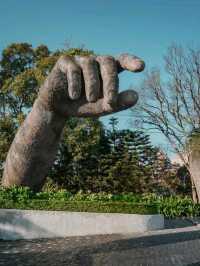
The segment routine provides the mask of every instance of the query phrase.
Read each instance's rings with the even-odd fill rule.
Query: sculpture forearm
[[[19,129],[10,148],[5,164],[4,173],[2,182],[3,186],[19,185],[28,186],[35,190],[39,190],[43,184],[46,176],[55,158],[59,143],[60,138],[66,119],[63,118],[45,109],[37,98],[34,104],[33,108]]]

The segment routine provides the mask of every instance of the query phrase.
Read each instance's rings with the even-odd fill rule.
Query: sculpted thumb
[[[131,90],[128,90],[124,91],[118,94],[118,95],[117,103],[115,108],[116,110],[114,111],[118,112],[116,111],[121,111],[129,108],[133,106],[137,103],[138,99],[138,95],[136,91]]]

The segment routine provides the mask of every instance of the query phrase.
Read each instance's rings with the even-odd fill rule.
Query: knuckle
[[[66,56],[65,55],[61,55],[59,58],[60,62],[61,61],[66,59]]]
[[[84,63],[87,64],[93,64],[94,63],[94,59],[91,57],[84,57],[83,60]]]
[[[86,66],[89,65],[93,64],[94,62],[94,57],[90,56],[78,56],[76,57],[75,57],[79,64],[83,67],[86,65]]]
[[[58,60],[58,62],[65,62],[70,59],[69,58],[67,55],[61,55]]]
[[[100,65],[101,72],[103,75],[116,76],[117,74],[117,68],[116,59],[115,61],[114,57],[110,56],[100,56],[98,59],[98,61]]]
[[[60,70],[64,72],[67,72],[74,68],[76,68],[76,66],[74,62],[73,61],[72,57],[67,55],[61,55],[58,60],[57,63],[57,65]]]
[[[97,59],[100,63],[109,63],[115,61],[114,57],[109,55],[105,55],[101,56],[98,56]]]
[[[95,62],[94,58],[89,56],[85,57],[84,57],[82,61],[83,65],[83,66],[90,67],[94,66]]]
[[[87,95],[87,98],[89,102],[96,102],[97,98],[97,96],[95,94],[91,93]]]
[[[94,84],[95,87],[99,82],[99,71],[97,63],[94,59],[94,58],[89,57],[85,57],[83,60],[83,63],[81,67],[83,72],[84,78],[86,85],[92,86]]]

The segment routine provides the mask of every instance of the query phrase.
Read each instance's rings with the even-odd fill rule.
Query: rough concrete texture
[[[33,266],[37,265],[44,266],[50,265],[55,266],[139,266],[195,266],[200,265],[200,230],[199,226],[189,226],[184,228],[161,230],[139,234],[119,235],[102,235],[60,238],[52,239],[19,240],[15,241],[0,241],[0,266]]]
[[[19,210],[14,210],[0,209],[0,239],[8,240],[23,239],[46,238],[92,235],[103,234],[120,234],[139,233],[154,230],[162,229],[164,226],[164,219],[162,215],[148,215],[126,214],[119,214],[115,213],[111,214],[105,213],[94,213],[74,212],[52,211]]]
[[[125,69],[134,72],[142,71],[144,68],[144,62],[137,57],[124,54],[117,60],[110,56],[100,56],[96,57],[92,56],[78,57],[62,56],[57,62],[41,88],[31,111],[18,131],[8,153],[3,174],[2,185],[6,187],[17,185],[28,186],[35,191],[40,190],[45,181],[45,178],[55,158],[58,147],[61,134],[67,118],[72,117],[97,117],[111,113],[117,112],[133,106],[137,101],[138,97],[136,92],[129,90],[118,94],[118,73]]]

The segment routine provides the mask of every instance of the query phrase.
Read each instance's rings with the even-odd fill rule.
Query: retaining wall
[[[161,215],[145,215],[129,214],[107,213],[97,213],[75,212],[53,211],[20,210],[12,209],[0,209],[0,239],[9,240],[23,239],[44,238],[91,235],[102,234],[121,234],[138,233],[160,229],[164,228],[164,217]]]

